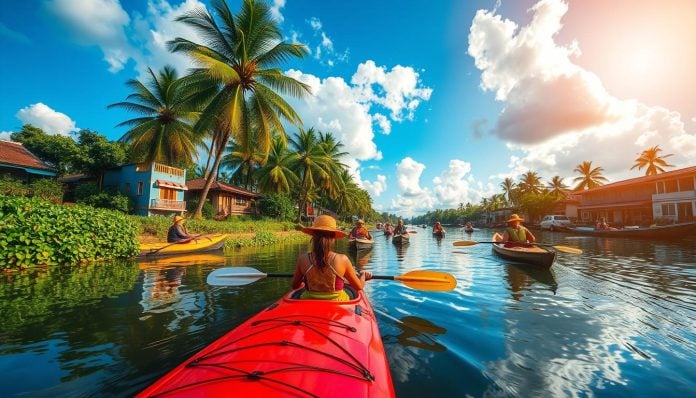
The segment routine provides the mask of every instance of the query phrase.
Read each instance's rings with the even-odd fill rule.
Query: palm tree
[[[342,170],[348,168],[344,163],[343,165],[341,158],[349,154],[346,152],[342,152],[341,149],[344,145],[339,141],[338,142],[331,133],[325,133],[319,132],[319,144],[323,149],[327,158],[327,163],[325,168],[326,172],[323,176],[320,186],[324,189],[326,189],[329,198],[335,198],[339,189],[339,185],[343,182],[339,177]]]
[[[263,159],[263,155],[254,143],[250,143],[245,140],[241,142],[234,141],[228,147],[228,154],[224,156],[222,161],[221,166],[234,170],[232,176],[232,181],[236,184],[243,186],[248,190],[253,186],[253,176]]]
[[[541,193],[543,186],[541,182],[541,179],[537,173],[532,171],[528,171],[522,175],[522,176],[518,186],[521,191],[525,193]]]
[[[214,163],[203,189],[194,217],[200,218],[201,210],[210,187],[213,182],[229,140],[233,138],[238,141],[245,135],[255,134],[254,138],[246,137],[249,142],[255,141],[266,159],[269,154],[274,130],[284,139],[285,133],[282,118],[293,125],[301,126],[301,120],[295,111],[279,94],[288,94],[299,98],[311,92],[309,86],[283,74],[276,65],[293,57],[300,58],[309,53],[304,45],[284,42],[282,34],[277,23],[272,17],[266,4],[255,0],[243,0],[239,14],[233,15],[225,0],[213,0],[212,7],[216,11],[217,20],[208,10],[200,9],[193,10],[175,19],[193,28],[205,39],[204,45],[179,37],[168,43],[171,51],[186,53],[201,67],[192,72],[189,82],[198,89],[197,100],[205,106],[195,127],[196,131],[212,130],[217,144]]]
[[[566,196],[568,190],[568,186],[563,182],[563,178],[559,176],[554,176],[550,182],[546,186],[549,190],[552,195],[557,198],[564,197]]]
[[[300,129],[294,138],[290,139],[291,148],[298,154],[292,163],[291,168],[299,177],[301,181],[299,187],[298,199],[299,215],[301,217],[304,207],[310,200],[310,195],[315,190],[319,183],[329,176],[327,169],[330,165],[330,159],[327,155],[324,148],[319,141],[314,129],[312,128],[306,130]]]
[[[500,185],[507,200],[507,203],[512,204],[514,203],[513,198],[513,191],[515,188],[515,184],[512,178],[508,177],[503,180]]]
[[[291,168],[297,157],[297,153],[289,151],[286,145],[280,138],[275,138],[267,162],[256,173],[259,189],[264,192],[289,193],[300,182],[298,177]]]
[[[658,153],[663,150],[657,145],[653,147],[643,151],[638,158],[635,159],[635,163],[631,169],[631,170],[637,167],[640,170],[647,166],[645,176],[654,175],[665,172],[664,167],[674,167],[674,165],[668,164],[664,159],[673,155],[669,154],[663,156],[659,156]]]
[[[580,181],[573,190],[577,191],[594,188],[602,185],[609,180],[602,176],[603,168],[601,167],[592,168],[592,161],[583,161],[582,164],[576,166],[575,170],[572,170],[582,175],[574,178],[574,181]]]
[[[183,79],[179,79],[175,70],[170,66],[165,66],[163,70],[157,75],[148,67],[150,79],[147,85],[136,79],[132,79],[125,83],[135,91],[128,96],[126,101],[110,104],[107,108],[120,108],[143,115],[123,122],[116,126],[132,126],[119,140],[131,144],[134,153],[144,155],[145,162],[159,162],[168,164],[185,165],[192,164],[196,156],[196,145],[202,144],[202,139],[194,133],[191,124],[198,115],[195,111],[195,103],[190,101],[191,94]]]

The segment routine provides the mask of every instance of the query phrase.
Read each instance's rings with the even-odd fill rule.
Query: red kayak
[[[375,316],[369,303],[362,291],[351,291],[356,298],[346,302],[298,299],[301,290],[292,291],[177,367],[140,393],[138,397],[205,397],[228,396],[251,397],[395,397],[388,364]]]

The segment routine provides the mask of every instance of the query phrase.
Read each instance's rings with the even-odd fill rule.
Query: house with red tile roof
[[[57,177],[57,171],[42,161],[28,150],[20,143],[10,141],[0,140],[0,178],[7,176],[26,182],[30,182],[36,178]]]
[[[236,214],[258,214],[258,209],[256,205],[257,200],[261,199],[263,196],[257,193],[250,191],[219,181],[214,181],[209,190],[207,197],[211,202],[215,208],[216,218],[222,218]],[[185,182],[188,189],[186,196],[188,201],[194,198],[199,198],[201,194],[206,181],[203,177]]]
[[[580,197],[580,203],[577,208],[579,219],[589,223],[594,223],[602,217],[606,217],[607,221],[613,225],[648,225],[657,220],[667,220],[678,223],[695,221],[696,207],[696,165],[655,175],[638,177],[604,185],[595,188],[572,193]]]

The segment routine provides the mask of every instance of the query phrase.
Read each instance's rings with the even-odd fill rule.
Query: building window
[[[675,205],[672,203],[668,204],[663,204],[661,205],[662,209],[662,215],[665,216],[675,216],[676,214],[675,209]]]
[[[175,189],[167,188],[160,188],[160,199],[171,200],[176,200],[177,198],[177,192]]]
[[[665,193],[669,193],[678,192],[677,180],[667,180],[669,181],[665,181]]]
[[[663,181],[659,181],[658,183],[657,181],[657,194],[663,194],[665,192],[664,183]]]
[[[693,221],[693,216],[694,216],[693,212],[692,203],[690,202],[679,202],[678,205],[678,219],[681,221]]]
[[[685,178],[679,179],[679,191],[683,192],[688,191],[693,191],[694,189],[694,182],[692,177],[689,177]]]
[[[142,196],[143,194],[144,185],[143,181],[139,181],[138,184],[137,190],[137,194],[138,196]]]
[[[239,206],[246,206],[246,202],[247,202],[245,198],[237,197],[235,197],[235,204]]]

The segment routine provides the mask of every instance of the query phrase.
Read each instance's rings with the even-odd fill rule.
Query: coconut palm
[[[323,149],[327,157],[328,162],[325,169],[327,173],[323,177],[320,186],[326,190],[329,198],[335,198],[338,193],[339,186],[343,181],[339,178],[342,170],[348,167],[340,160],[349,153],[345,152],[342,152],[341,149],[344,145],[339,141],[338,142],[331,133],[325,133],[319,132],[319,144]]]
[[[275,138],[267,161],[261,168],[257,170],[256,175],[258,183],[258,188],[263,192],[289,193],[300,182],[298,177],[291,168],[297,157],[297,153],[289,151],[286,145],[280,138]]]
[[[290,145],[293,151],[297,152],[297,157],[293,161],[291,167],[300,179],[298,198],[299,215],[301,216],[303,210],[308,202],[310,202],[310,195],[318,186],[320,182],[328,178],[329,173],[327,170],[330,166],[331,159],[327,155],[324,148],[321,144],[314,129],[311,128],[307,130],[300,129],[290,141]]]
[[[509,178],[505,178],[501,183],[500,186],[503,190],[503,195],[506,197],[507,203],[512,204],[514,203],[513,198],[513,192],[516,186],[513,179],[508,177]]]
[[[108,108],[120,108],[142,115],[136,118],[125,121],[117,125],[132,127],[121,137],[120,141],[131,144],[134,153],[143,155],[146,162],[159,162],[168,164],[185,165],[192,164],[196,156],[196,146],[202,143],[202,137],[195,135],[191,126],[198,114],[195,110],[195,103],[191,101],[191,92],[182,79],[178,78],[177,73],[171,66],[166,66],[157,75],[148,67],[149,81],[145,84],[136,79],[131,79],[126,83],[134,92],[128,96],[127,100],[108,105]]]
[[[241,142],[233,141],[228,147],[227,153],[222,159],[221,166],[233,170],[232,179],[233,183],[244,186],[247,190],[251,189],[253,182],[253,176],[255,172],[259,167],[264,157],[254,142],[248,142],[247,137],[243,137]]]
[[[546,188],[549,190],[550,194],[557,198],[566,196],[568,190],[568,186],[563,182],[563,178],[559,176],[554,176],[551,181],[547,184]]]
[[[631,170],[637,167],[640,171],[643,167],[647,167],[645,176],[654,175],[665,172],[664,167],[675,167],[675,166],[667,163],[664,159],[673,155],[669,154],[660,157],[659,152],[663,150],[657,145],[653,147],[643,151],[638,158],[635,159],[635,163],[631,169]]]
[[[532,171],[528,171],[523,174],[520,181],[518,185],[519,189],[524,193],[540,193],[543,187],[541,179],[537,173]]]
[[[195,127],[197,131],[212,130],[217,137],[218,144],[212,169],[201,193],[202,197],[193,217],[200,217],[202,207],[230,138],[239,141],[244,135],[255,134],[253,139],[247,137],[248,141],[255,141],[266,159],[269,154],[274,131],[285,139],[285,129],[282,118],[297,126],[301,126],[300,118],[293,108],[282,98],[281,93],[301,98],[310,92],[309,86],[283,74],[277,65],[291,58],[302,58],[309,52],[304,45],[284,42],[278,24],[272,17],[267,4],[253,0],[243,0],[240,12],[234,16],[225,0],[212,0],[212,7],[216,15],[207,10],[199,8],[188,12],[176,19],[197,31],[204,39],[203,45],[184,38],[178,38],[168,43],[170,50],[187,54],[200,66],[192,72],[189,80],[191,85],[198,88],[198,101],[205,106]]]
[[[602,185],[609,180],[602,176],[603,168],[599,167],[592,168],[592,161],[584,161],[580,164],[572,171],[574,171],[580,174],[580,176],[574,178],[574,181],[578,181],[578,183],[574,188],[575,191],[594,188]]]

